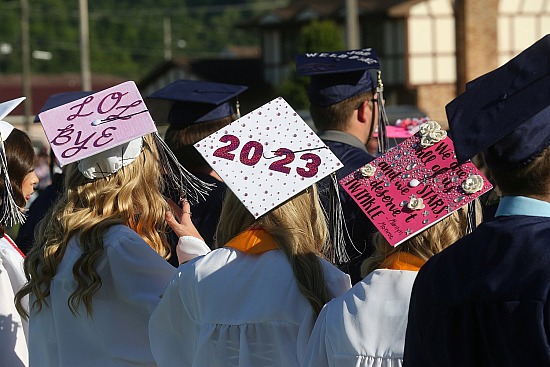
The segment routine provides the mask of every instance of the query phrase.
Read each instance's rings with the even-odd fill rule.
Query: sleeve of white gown
[[[326,325],[327,307],[325,306],[322,310],[317,319],[309,340],[306,350],[303,366],[306,367],[321,367],[330,366],[329,361],[329,355],[332,354],[330,346],[326,333]]]
[[[117,243],[107,246],[107,253],[108,257],[114,284],[119,294],[131,303],[145,307],[149,315],[153,310],[159,301],[162,294],[169,283],[176,273],[176,269],[157,253],[136,233],[128,229],[119,233],[115,232]]]
[[[167,288],[161,300],[152,315],[149,322],[149,335],[153,356],[158,367],[177,367],[191,365],[195,349],[194,328],[194,323],[187,310],[182,302],[179,291],[181,271],[177,275]]]
[[[207,254],[210,250],[210,249],[205,242],[195,237],[189,236],[183,236],[179,238],[176,249],[179,265],[193,259],[199,256]]]
[[[0,351],[0,366],[24,366],[28,365],[28,354],[26,337],[23,331],[23,322],[16,310],[14,302],[14,293],[7,269],[4,266],[0,255]]]

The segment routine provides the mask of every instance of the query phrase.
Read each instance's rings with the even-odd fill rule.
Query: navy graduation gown
[[[465,237],[428,261],[420,271],[413,288],[405,346],[404,365],[408,367],[425,366],[549,366],[550,360],[550,218],[527,216],[508,216],[495,218],[482,224],[471,234]]]

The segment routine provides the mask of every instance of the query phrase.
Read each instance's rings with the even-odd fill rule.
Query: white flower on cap
[[[376,167],[374,165],[370,164],[366,164],[366,165],[360,168],[360,171],[363,177],[369,177],[373,176],[376,171]]]
[[[409,202],[407,205],[408,208],[412,210],[418,210],[426,208],[422,198],[411,197]]]
[[[83,159],[79,161],[78,166],[79,171],[86,177],[90,179],[94,179],[107,177],[133,162],[141,152],[142,148],[142,138],[140,137],[123,144]]]
[[[435,121],[429,121],[421,126],[420,129],[421,139],[421,143],[420,141],[421,146],[425,148],[431,146],[440,141],[445,139],[447,136],[447,132],[441,129],[440,125]]]
[[[462,184],[461,186],[465,193],[470,194],[476,193],[482,189],[483,189],[484,185],[484,181],[482,177],[478,175],[470,175]]]

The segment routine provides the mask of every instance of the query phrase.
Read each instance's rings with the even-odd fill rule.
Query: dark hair
[[[541,195],[546,195],[550,192],[549,188],[550,178],[550,147],[547,147],[541,154],[525,167],[510,169],[490,169],[490,172],[501,192],[506,195],[524,196]]]
[[[373,91],[371,90],[349,98],[345,100],[329,106],[327,107],[322,107],[311,104],[310,107],[310,114],[315,126],[319,130],[337,130],[342,131],[347,129],[348,120],[353,112],[355,110],[365,101],[370,101],[373,97]]]
[[[175,124],[169,126],[164,135],[164,140],[175,155],[179,162],[187,169],[191,171],[198,168],[208,166],[208,164],[192,144],[194,144],[232,122],[236,119],[236,115],[219,119],[193,124],[180,129]]]
[[[6,157],[7,159],[7,167],[11,185],[13,189],[13,195],[15,203],[22,208],[26,205],[26,200],[22,191],[22,183],[27,174],[34,170],[34,163],[35,153],[29,136],[23,131],[14,128],[4,143]],[[0,190],[5,190],[4,176],[0,180]],[[3,225],[0,226],[0,235],[3,235],[5,229]]]

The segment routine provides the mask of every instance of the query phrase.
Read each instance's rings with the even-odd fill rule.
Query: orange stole
[[[248,254],[260,254],[271,250],[278,249],[277,245],[274,241],[272,236],[264,230],[260,228],[255,228],[253,229],[247,230],[241,233],[229,241],[224,247],[230,247]]]
[[[404,270],[419,271],[426,261],[406,252],[398,252],[391,255],[383,261],[379,268],[383,269]]]

